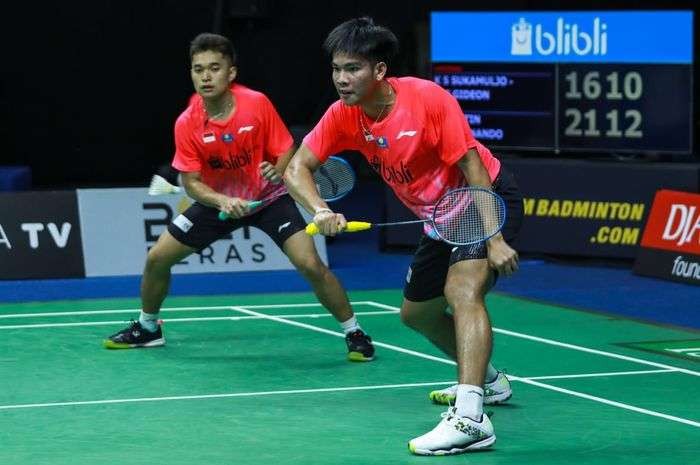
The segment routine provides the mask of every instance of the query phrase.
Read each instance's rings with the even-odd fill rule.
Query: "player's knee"
[[[408,307],[402,306],[400,313],[400,317],[403,324],[413,329],[418,330],[425,326],[426,321],[423,312],[417,311]]]
[[[300,273],[309,279],[318,279],[322,278],[327,269],[323,263],[319,260],[314,257],[306,257],[306,258],[296,261],[295,266]]]
[[[477,286],[466,285],[463,283],[458,284],[448,282],[445,286],[444,293],[449,305],[453,308],[458,305],[460,306],[465,305],[474,305],[483,302],[483,294],[481,289]]]
[[[168,268],[172,265],[166,254],[164,254],[158,247],[154,247],[149,250],[146,260],[145,269],[147,271],[159,270],[164,268]]]

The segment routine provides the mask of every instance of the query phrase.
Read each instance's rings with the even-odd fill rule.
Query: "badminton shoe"
[[[346,335],[345,338],[348,350],[348,361],[364,362],[373,360],[375,350],[370,337],[361,330],[359,329]]]
[[[165,345],[165,340],[162,333],[161,325],[158,323],[156,332],[151,332],[143,328],[138,321],[132,321],[128,327],[114,334],[103,342],[104,347],[108,349],[121,349],[142,348],[157,347]]]
[[[479,422],[470,418],[457,415],[456,408],[452,407],[442,414],[442,420],[434,429],[423,435],[409,441],[408,448],[415,455],[451,455],[489,447],[495,442],[496,438],[493,427],[487,415],[483,413]]]
[[[490,405],[499,404],[508,401],[512,396],[512,389],[509,381],[503,372],[498,372],[496,379],[489,383],[485,383],[484,388],[484,405]],[[450,405],[454,405],[456,399],[457,385],[454,385],[441,390],[436,390],[429,393],[429,397],[431,401],[437,404]]]

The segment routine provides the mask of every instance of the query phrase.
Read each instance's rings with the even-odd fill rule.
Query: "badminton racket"
[[[442,241],[454,245],[462,246],[484,242],[498,233],[505,223],[506,215],[506,208],[505,203],[499,195],[488,189],[477,187],[465,187],[449,191],[441,197],[435,205],[431,217],[427,219],[385,223],[375,223],[356,221],[349,221],[344,232],[355,232],[367,230],[376,227],[381,227],[423,223],[429,223]],[[312,236],[320,231],[314,222],[306,226],[306,232]]]

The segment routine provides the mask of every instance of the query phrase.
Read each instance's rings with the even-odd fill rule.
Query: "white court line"
[[[585,347],[577,345],[565,343],[553,340],[493,327],[494,332],[556,346],[603,356],[656,367],[658,368],[671,370],[695,376],[700,376],[700,372],[665,364],[659,363],[624,355]],[[378,308],[399,310],[399,308],[383,304],[376,303],[376,306],[370,302],[367,304]]]
[[[669,420],[700,428],[700,422],[695,421],[680,417],[669,415],[623,403],[567,389],[543,383],[525,378],[520,378],[518,381],[528,384],[559,392],[573,396],[601,403],[608,405],[625,409],[636,412]]]
[[[646,374],[669,373],[677,372],[674,370],[665,369],[663,370],[644,370],[636,371],[614,372],[605,372],[581,374],[560,375],[525,377],[521,378],[521,380],[540,380],[563,379],[585,378],[592,377],[606,377],[613,376],[636,375]]]
[[[293,394],[303,394],[332,392],[355,391],[389,389],[446,385],[452,384],[452,381],[444,382],[407,383],[403,384],[358,386],[344,387],[267,391],[232,393],[178,396],[152,397],[96,400],[90,401],[76,401],[7,405],[0,405],[0,410],[23,409],[49,407],[91,405],[148,402],[183,400],[194,400],[224,398],[247,397]]]
[[[88,315],[111,314],[122,314],[127,313],[140,312],[141,308],[135,308],[131,309],[119,309],[97,310],[78,311],[56,312],[30,313],[0,314],[0,319],[19,318],[52,317],[59,316],[75,316]],[[316,302],[314,303],[278,304],[246,305],[245,308],[252,308],[263,309],[268,308],[272,309],[277,308],[294,308],[317,307],[322,307],[322,304]],[[231,309],[231,305],[223,306],[207,306],[185,307],[163,307],[160,312],[206,311],[204,310],[227,310]],[[378,306],[367,301],[353,301],[350,305],[365,305]],[[398,308],[393,311],[398,313]]]
[[[287,320],[282,316],[276,316],[259,313],[242,307],[231,307],[235,310],[249,315],[282,323],[303,328],[322,333],[332,335],[337,337],[344,338],[345,334],[340,332],[329,330],[315,326],[291,320]],[[387,348],[396,351],[431,360],[455,365],[453,361],[444,359],[397,346],[379,342],[373,340],[372,343],[376,346]]]
[[[515,376],[509,375],[509,379],[537,386],[546,389],[567,394],[578,397],[612,406],[681,423],[700,428],[700,422],[696,422],[685,418],[673,416],[623,403],[610,400],[576,391],[566,389],[532,380]],[[255,315],[278,322],[336,336],[343,337],[343,334],[307,324],[278,317],[274,317],[256,312],[240,307],[234,307],[235,310],[251,315]],[[426,354],[396,346],[375,341],[373,341],[374,345],[442,363],[455,365],[454,361]],[[675,367],[666,367],[672,370],[676,371]],[[382,304],[382,308],[392,307]]]
[[[117,320],[115,321],[81,322],[51,323],[44,323],[13,325],[0,325],[0,330],[26,329],[43,328],[66,327],[105,326],[130,323],[128,320]],[[178,318],[162,319],[166,323],[191,322],[214,321],[227,321],[250,320],[263,319],[265,318],[254,316],[226,316],[222,317],[200,317]],[[291,318],[311,318],[309,319],[332,317],[331,313],[324,313],[322,314],[295,314],[279,315],[280,317]],[[391,310],[385,311],[355,312],[355,315],[364,316],[368,316],[392,314],[396,314],[398,312]],[[229,310],[233,307],[227,306]]]

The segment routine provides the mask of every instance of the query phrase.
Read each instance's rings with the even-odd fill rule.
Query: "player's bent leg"
[[[447,300],[442,296],[440,296],[429,300],[417,302],[404,298],[401,306],[400,315],[402,322],[409,327],[423,335],[448,356],[453,359],[455,358],[455,340],[454,323],[451,315],[446,312],[447,306]]]
[[[141,283],[142,312],[153,314],[158,312],[169,288],[171,273],[171,267],[176,263],[192,253],[194,249],[179,242],[166,230],[148,253]],[[143,327],[141,321],[132,321],[127,327],[112,335],[103,342],[104,348],[113,349],[146,348],[164,346],[165,342],[160,324],[156,323],[155,331],[150,331]]]
[[[335,318],[341,324],[354,318],[354,314],[345,291],[337,278],[321,260],[317,252],[312,239],[303,231],[299,231],[287,239],[283,245],[283,250],[297,270],[302,274],[312,287],[316,296],[321,303]],[[375,350],[370,337],[358,327],[354,330],[346,332],[346,343],[348,350],[348,359],[352,361],[373,361]]]

